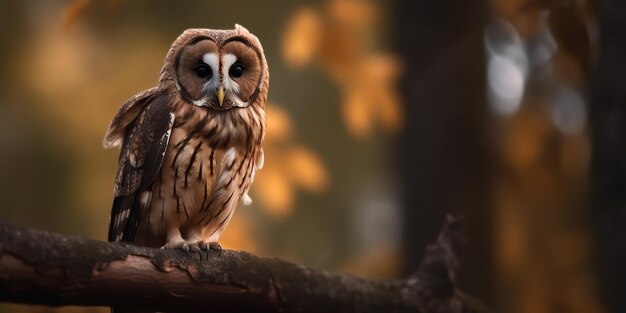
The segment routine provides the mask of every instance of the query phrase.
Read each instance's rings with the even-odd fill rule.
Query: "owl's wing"
[[[127,127],[136,119],[145,106],[150,100],[153,97],[157,94],[158,87],[154,87],[139,93],[125,102],[122,106],[117,114],[112,120],[107,130],[103,140],[103,146],[107,149],[116,147],[121,145],[125,136]]]
[[[140,194],[150,188],[159,171],[164,158],[175,116],[170,112],[169,97],[163,94],[157,94],[150,97],[137,114],[135,118],[128,123],[120,154],[118,171],[116,176],[114,192],[115,196],[110,219],[108,241],[114,241],[133,242],[140,222],[142,210],[146,209],[140,205],[149,205],[145,200],[140,204]]]

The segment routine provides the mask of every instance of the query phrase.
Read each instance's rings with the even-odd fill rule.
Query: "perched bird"
[[[263,166],[264,155],[262,147],[266,126],[265,106],[269,85],[269,71],[262,47],[257,37],[239,24],[232,30],[188,29],[175,40],[166,56],[157,86],[139,93],[126,102],[111,122],[103,141],[104,148],[121,147],[108,235],[108,240],[169,249],[176,248],[195,251],[222,248],[217,241],[229,222],[240,199],[247,205],[251,202],[248,192],[256,171]]]

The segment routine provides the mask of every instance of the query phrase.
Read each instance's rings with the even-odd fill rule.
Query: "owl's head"
[[[261,44],[257,38],[241,25],[235,25],[235,30],[189,29],[184,32],[176,39],[167,55],[161,75],[161,84],[169,86],[173,85],[183,100],[193,105],[204,107],[219,111],[248,106],[255,103],[263,104],[267,92],[261,92],[268,84],[268,74],[267,65]]]

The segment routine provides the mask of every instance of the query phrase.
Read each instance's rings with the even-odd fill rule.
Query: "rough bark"
[[[427,248],[426,256],[416,272],[405,280],[383,281],[368,280],[345,274],[314,269],[273,258],[258,257],[248,253],[225,250],[221,252],[187,253],[181,250],[160,250],[63,235],[0,223],[0,301],[57,306],[67,305],[127,307],[174,312],[197,312],[210,310],[220,312],[488,312],[481,304],[456,289],[454,282],[460,264],[456,254],[461,238],[458,219],[449,218],[436,242]]]

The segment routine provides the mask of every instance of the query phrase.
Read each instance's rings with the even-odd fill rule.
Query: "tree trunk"
[[[485,54],[483,40],[486,6],[483,1],[452,0],[397,0],[396,10],[396,40],[404,62],[403,94],[406,101],[406,129],[400,144],[400,169],[404,184],[406,271],[422,257],[421,247],[431,241],[439,220],[449,211],[467,215],[469,244],[463,258],[466,266],[472,270],[461,274],[460,284],[486,301],[491,302],[493,288],[492,217],[490,191],[491,176],[487,134],[489,124],[485,91]]]
[[[597,2],[597,17],[599,21],[599,47],[592,92],[591,111],[592,151],[592,200],[591,209],[593,213],[598,245],[599,265],[601,272],[601,294],[605,297],[611,312],[626,312],[626,226],[626,164],[626,43],[625,39],[626,29],[626,2],[622,0],[605,0]]]

